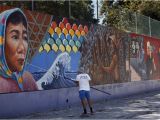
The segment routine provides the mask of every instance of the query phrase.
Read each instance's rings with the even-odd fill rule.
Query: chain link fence
[[[128,32],[132,32],[134,33],[141,34],[157,38],[160,38],[160,21],[156,20],[151,18],[138,13],[132,12],[120,12],[120,20],[118,24],[118,28],[124,30]]]

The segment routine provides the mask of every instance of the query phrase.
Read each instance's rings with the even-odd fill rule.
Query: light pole
[[[98,19],[98,0],[96,1],[97,5],[97,21]]]

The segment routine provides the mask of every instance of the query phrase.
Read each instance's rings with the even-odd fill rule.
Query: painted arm
[[[117,56],[115,54],[112,59],[111,63],[109,67],[106,67],[102,66],[102,69],[107,72],[112,72],[114,69],[117,63]]]
[[[156,71],[156,67],[155,62],[153,57],[153,63],[154,71]]]

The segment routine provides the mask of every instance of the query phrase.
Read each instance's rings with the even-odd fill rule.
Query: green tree
[[[65,17],[70,18],[74,20],[76,19],[81,21],[94,23],[98,23],[98,20],[96,19],[94,19],[94,7],[92,1],[93,0],[82,0],[74,1],[70,0],[66,1],[67,0],[47,1],[42,0],[40,1],[36,1],[32,0],[34,1],[2,1],[3,4],[16,7],[20,7],[20,8],[32,10],[44,13],[47,13],[56,16],[61,17]],[[71,15],[69,16],[69,3],[70,1],[70,5]]]
[[[120,27],[120,24],[123,24],[124,22],[129,23],[127,22],[131,23],[136,22],[131,20],[134,16],[134,12],[150,17],[153,19],[160,20],[160,1],[147,1],[141,0],[137,1],[129,0],[123,0],[111,1],[101,0],[102,7],[101,8],[100,13],[106,16],[105,17],[103,20],[103,24],[109,24],[113,25],[117,27]],[[130,22],[126,20],[129,20],[130,18],[131,22]]]

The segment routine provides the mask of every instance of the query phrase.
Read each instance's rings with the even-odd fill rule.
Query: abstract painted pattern
[[[68,20],[67,18],[63,18],[61,22],[52,21],[50,27],[49,27],[46,40],[43,42],[39,49],[39,52],[43,52],[41,51],[46,50],[48,53],[51,50],[55,51],[56,53],[59,49],[61,52],[65,52],[65,51],[69,53],[72,51],[77,52],[81,46],[83,41],[84,41],[84,37],[88,32],[88,27],[85,25],[80,24],[78,25],[75,23],[71,24]]]
[[[47,32],[48,28],[49,25],[51,20],[52,20],[52,16],[47,14],[43,14],[38,12],[36,12],[25,10],[24,12],[27,18],[28,22],[29,38],[29,43],[30,51],[29,51],[30,53],[28,57],[29,62],[30,61],[32,57],[35,53],[39,47],[44,37],[46,32]]]

